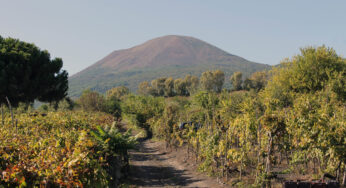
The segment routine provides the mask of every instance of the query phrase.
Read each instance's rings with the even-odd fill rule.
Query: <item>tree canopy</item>
[[[266,72],[264,71],[262,72],[257,72],[253,73],[250,77],[245,79],[243,83],[243,89],[249,90],[254,89],[255,91],[259,91],[264,88],[267,82],[268,78],[268,76]]]
[[[302,53],[290,59],[285,60],[282,64],[289,67],[289,71],[286,72],[289,74],[289,82],[288,84],[291,89],[297,92],[315,92],[321,90],[326,86],[340,74],[345,74],[346,66],[346,60],[341,57],[336,53],[334,49],[325,47],[326,46],[321,46],[316,48],[312,47],[303,48],[299,51]]]
[[[6,103],[6,96],[15,107],[20,102],[26,102],[24,103],[32,102],[36,99],[43,102],[48,102],[59,101],[67,95],[68,85],[68,73],[64,70],[62,70],[63,62],[61,58],[57,58],[51,59],[49,52],[45,50],[42,50],[33,44],[28,43],[12,38],[2,38],[0,35],[0,103],[2,104]]]
[[[242,88],[242,73],[240,72],[236,72],[231,76],[230,80],[232,84],[233,88],[233,90],[241,90]]]
[[[225,73],[219,70],[215,70],[217,71],[207,71],[202,73],[200,80],[201,88],[204,90],[209,91],[213,91],[219,93],[221,92],[224,82],[225,78]]]
[[[88,89],[89,90],[84,90],[82,95],[81,96],[77,101],[83,110],[88,111],[104,111],[105,107],[105,98],[99,93],[95,91]]]
[[[200,89],[210,92],[214,92],[219,93],[222,91],[225,79],[225,75],[223,71],[218,70],[214,71],[209,71],[203,72],[200,79],[196,76],[189,75],[189,74],[184,77],[186,78],[180,78],[174,79],[171,77],[167,78],[163,77],[152,80],[149,85],[149,81],[141,82],[138,86],[138,93],[142,95],[163,96],[167,97],[180,96],[190,96],[196,93]]]
[[[116,87],[111,89],[106,92],[106,95],[107,99],[111,99],[112,98],[120,100],[123,96],[127,95],[131,92],[130,91],[127,87],[123,86],[118,86],[120,87]]]

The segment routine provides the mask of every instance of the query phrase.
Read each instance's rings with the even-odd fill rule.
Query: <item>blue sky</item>
[[[299,48],[311,45],[315,46],[324,44],[335,49],[337,53],[345,57],[346,51],[346,1],[338,0],[329,1],[321,0],[292,0],[288,1],[274,0],[253,1],[209,0],[125,0],[121,1],[109,0],[58,0],[54,1],[40,0],[0,0],[0,34],[4,37],[11,37],[34,43],[42,49],[47,49],[53,57],[61,57],[64,61],[64,67],[71,75],[94,63],[114,50],[132,47],[153,38],[170,34],[192,36],[198,38],[216,46],[228,52],[256,62],[268,64],[277,64],[283,59],[299,53]]]

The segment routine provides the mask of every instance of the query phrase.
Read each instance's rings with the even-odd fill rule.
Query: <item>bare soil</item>
[[[215,188],[220,187],[225,187],[225,185],[218,183],[217,179],[205,175],[197,172],[194,160],[190,159],[186,159],[186,151],[183,149],[175,150],[168,152],[165,147],[165,143],[160,141],[154,141],[149,139],[141,142],[138,147],[138,150],[134,150],[130,151],[130,169],[129,176],[125,183],[131,187],[211,187]]]

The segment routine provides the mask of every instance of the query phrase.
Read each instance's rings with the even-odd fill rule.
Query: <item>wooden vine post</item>
[[[14,128],[15,124],[14,126],[15,121],[14,123],[14,117],[11,104],[7,96],[6,95],[6,99],[9,106],[10,114],[11,112],[12,125]]]

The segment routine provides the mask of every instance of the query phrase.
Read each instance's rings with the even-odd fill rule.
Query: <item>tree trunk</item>
[[[261,123],[258,124],[257,132],[258,136],[257,134],[258,144],[257,159],[258,162],[257,163],[258,166],[261,162]],[[256,178],[258,177],[258,173],[259,173],[257,170],[256,174]],[[258,119],[257,115],[256,118]]]
[[[8,102],[10,113],[11,113],[12,123],[13,128],[14,126],[14,122],[15,124],[14,119],[14,118],[11,104],[7,96],[6,95],[7,104]]]
[[[343,179],[342,184],[345,188],[346,186],[346,165],[345,164],[343,165],[344,167]],[[344,105],[342,118],[344,121],[344,114],[346,105]]]
[[[241,160],[240,171],[239,170],[240,176],[239,178],[241,182],[242,178],[242,172],[243,160]]]
[[[285,150],[285,154],[287,165],[291,164],[289,162],[289,158],[288,153],[286,148]]]
[[[228,154],[228,141],[229,127],[226,132],[226,145],[225,156],[224,167],[226,171],[225,170],[226,176],[226,183],[228,180],[228,162],[227,158]]]
[[[341,165],[341,161],[340,161],[338,166],[336,170],[336,180],[339,181],[340,175]]]
[[[197,140],[196,143],[197,141],[196,146],[195,159],[195,164],[197,164],[199,151],[199,139],[197,136]]]
[[[342,185],[345,186],[346,186],[346,167],[344,164],[344,172]]]
[[[260,163],[261,151],[261,125],[259,122],[258,129],[258,148],[259,146],[258,151],[258,165]]]
[[[272,135],[273,134],[269,133],[269,137],[268,150],[266,161],[266,173],[270,172],[271,168],[271,161],[270,157],[271,159],[272,149],[272,142],[273,140]]]

